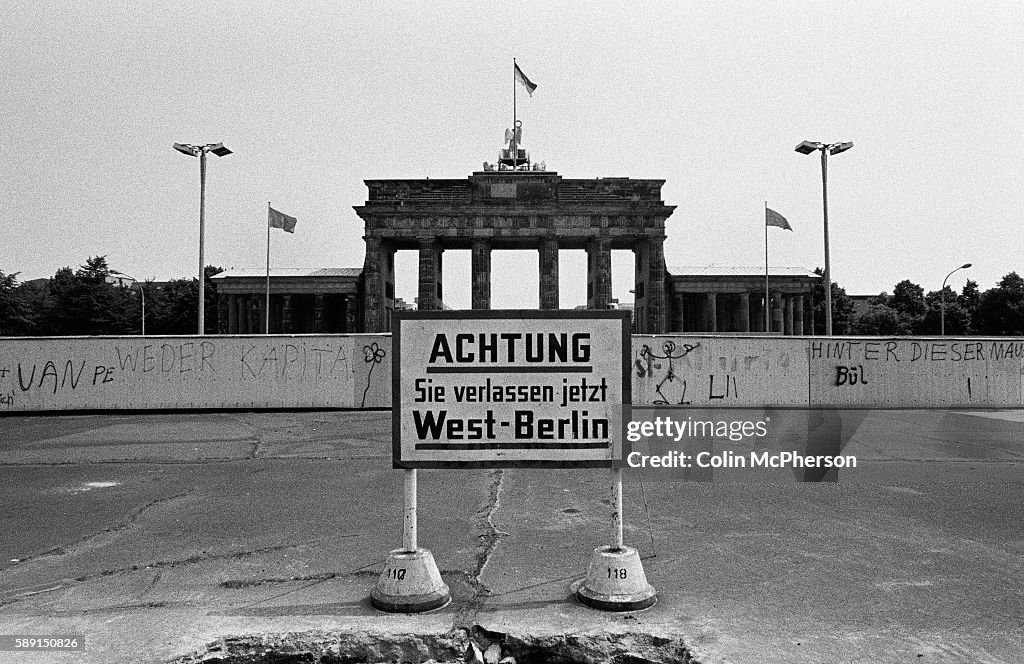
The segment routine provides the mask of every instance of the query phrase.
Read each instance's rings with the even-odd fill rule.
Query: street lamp
[[[204,335],[205,309],[205,297],[204,293],[205,281],[204,248],[205,214],[205,188],[206,156],[207,152],[211,152],[220,158],[233,152],[221,143],[199,145],[173,143],[174,149],[186,155],[200,158],[200,218],[199,241],[199,293],[198,316],[198,335]]]
[[[829,244],[828,225],[827,183],[827,154],[835,155],[854,147],[852,142],[833,143],[829,144],[809,141],[803,141],[796,146],[795,150],[803,154],[810,154],[816,151],[821,151],[822,188],[823,194],[824,248],[825,263],[824,267],[825,295],[825,336],[832,336],[832,307]]]
[[[945,336],[945,289],[948,278],[954,273],[960,270],[972,267],[972,263],[965,263],[965,264],[953,270],[948,274],[946,276],[942,283],[942,286],[940,292],[940,336]]]
[[[138,286],[141,297],[141,335],[145,337],[145,298],[144,289],[141,283],[135,278],[125,273],[115,270],[109,270],[110,274],[129,279],[136,285]]]

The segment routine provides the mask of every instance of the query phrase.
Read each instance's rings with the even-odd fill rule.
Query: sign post
[[[598,609],[612,611],[635,611],[650,607],[657,601],[656,591],[648,582],[637,550],[623,544],[622,487],[622,467],[614,467],[611,472],[611,489],[612,523],[611,544],[594,549],[585,579],[573,584],[573,590],[579,602]]]
[[[417,548],[417,475],[415,469],[410,469],[405,471],[404,493],[405,497],[404,528],[403,542],[405,551],[415,551]]]
[[[404,481],[405,509],[404,513],[403,548],[390,551],[383,571],[371,593],[370,601],[374,607],[387,612],[414,613],[440,608],[451,600],[449,587],[444,583],[430,551],[418,547],[417,536],[417,470],[406,469]]]
[[[624,431],[631,393],[629,312],[621,311],[510,311],[476,310],[395,312],[393,320],[392,389],[393,467],[406,470],[404,549],[392,551],[371,599],[375,607],[392,611],[423,611],[443,605],[450,597],[429,551],[418,547],[416,524],[416,471],[420,468],[612,468],[612,544],[595,550],[586,578],[572,588],[581,603],[607,610],[637,610],[655,603],[655,590],[647,582],[635,550],[622,544],[622,468],[629,453]]]

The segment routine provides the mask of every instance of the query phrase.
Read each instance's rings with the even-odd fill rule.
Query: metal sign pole
[[[612,551],[621,551],[623,547],[622,489],[622,468],[616,467],[611,470],[612,480],[611,493],[612,519]]]
[[[417,542],[417,469],[406,469],[404,481],[405,499],[404,528],[403,546],[406,552],[414,552],[418,549]]]
[[[376,586],[371,593],[371,605],[382,611],[404,613],[416,613],[436,609],[448,603],[451,598],[449,587],[444,583],[430,550],[418,548],[417,533],[417,469],[406,469],[404,473],[404,513],[403,548],[390,551]]]
[[[634,547],[624,546],[622,509],[623,505],[622,467],[612,467],[611,472],[611,484],[610,501],[612,509],[612,521],[611,544],[594,550],[585,578],[573,584],[572,589],[576,597],[581,603],[598,609],[612,611],[633,611],[648,608],[657,601],[656,590],[648,583],[638,551]]]

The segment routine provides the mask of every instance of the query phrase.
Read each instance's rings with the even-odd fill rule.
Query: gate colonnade
[[[467,249],[471,251],[471,305],[474,310],[491,308],[491,251],[507,249],[523,249],[539,251],[539,309],[559,309],[559,249],[581,249],[587,252],[587,309],[607,309],[612,305],[611,250],[628,249],[636,254],[634,328],[636,333],[662,333],[668,331],[669,318],[666,301],[665,222],[675,208],[661,201],[662,180],[611,178],[568,181],[554,172],[481,171],[463,180],[368,180],[369,200],[354,209],[365,222],[366,256],[363,269],[365,332],[387,332],[394,307],[394,257],[396,250],[418,250],[418,309],[431,310],[443,308],[442,275],[444,249]]]

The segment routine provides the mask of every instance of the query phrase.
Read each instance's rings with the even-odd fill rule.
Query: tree
[[[908,280],[903,280],[895,285],[892,295],[884,291],[870,300],[871,307],[856,320],[854,327],[858,334],[881,335],[908,335],[920,333],[927,309],[927,305],[923,290],[920,286]],[[936,333],[938,328],[936,321]]]
[[[972,280],[968,279],[961,293],[957,298],[958,303],[969,313],[972,314],[978,305],[980,300],[980,293],[977,282]]]
[[[906,317],[911,329],[916,331],[926,311],[926,305],[923,288],[909,280],[903,280],[895,285],[890,303],[891,307]]]
[[[988,335],[1024,335],[1024,280],[1015,271],[1004,276],[997,286],[984,292],[981,296],[975,312],[975,327],[978,333]]]
[[[949,335],[967,335],[971,333],[971,316],[967,309],[961,305],[959,296],[947,285],[944,290],[945,296],[945,333]],[[939,335],[942,331],[943,291],[930,291],[925,298],[927,309],[917,326],[915,333],[925,335]]]
[[[19,284],[17,288],[18,296],[24,305],[25,319],[25,326],[19,334],[28,335],[39,335],[42,328],[42,318],[49,305],[49,280],[40,279]]]
[[[853,302],[847,295],[845,290],[834,281],[831,285],[831,291],[833,314],[833,335],[839,335],[848,334],[852,331],[854,315],[854,307]],[[813,287],[813,310],[814,328],[813,333],[822,336],[825,332],[824,297],[825,293],[823,280],[819,280]],[[820,268],[816,268],[815,273],[822,277],[824,271]]]
[[[196,334],[197,329],[196,319],[198,312],[198,279],[174,279],[157,288],[146,289],[147,303],[147,334],[186,335]],[[218,328],[218,295],[210,277],[223,271],[220,267],[206,266],[205,271],[206,282],[204,287],[205,311],[205,332],[216,333]]]
[[[47,296],[45,300],[45,309],[41,314],[40,334],[47,336],[59,336],[81,334],[85,333],[80,324],[81,320],[78,308],[78,298],[76,292],[79,286],[74,273],[70,267],[61,267],[49,281]]]
[[[872,303],[867,311],[857,318],[852,328],[855,334],[885,336],[907,335],[911,333],[907,317],[885,303]]]
[[[196,320],[198,305],[198,281],[194,278],[172,280],[151,291],[147,291],[147,318],[147,334],[187,335],[196,333]]]
[[[875,296],[870,299],[869,304],[873,305],[876,304],[884,305],[891,308],[892,296],[888,292],[884,291],[879,294],[880,295]]]
[[[133,322],[137,308],[128,289],[117,288],[106,280],[111,275],[105,256],[90,257],[75,273],[69,267],[61,268],[50,281],[46,308],[41,317],[40,333],[50,336],[75,335],[122,335],[131,333],[137,327]]]
[[[18,272],[7,275],[0,270],[0,336],[21,336],[29,333],[31,326],[28,307],[21,294],[17,281]]]

